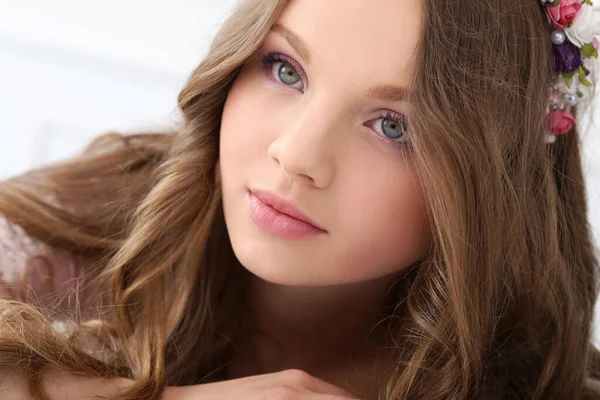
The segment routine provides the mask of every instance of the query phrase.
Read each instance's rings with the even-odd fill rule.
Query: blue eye
[[[265,67],[271,69],[270,72],[276,80],[281,81],[284,85],[289,86],[304,92],[303,74],[300,67],[290,58],[282,54],[270,52],[262,57],[262,61]],[[301,83],[300,87],[294,87],[297,83]]]
[[[395,116],[389,112],[386,114],[379,117],[376,121],[382,120],[380,124],[373,124],[376,132],[382,136],[395,142],[404,142],[408,140],[408,128],[405,117],[401,115]],[[380,125],[381,129],[379,131],[375,126]]]
[[[276,81],[304,93],[305,89],[304,85],[306,81],[305,73],[301,66],[293,59],[286,55],[281,53],[269,52],[261,57],[263,65],[267,73],[271,75]],[[373,125],[372,129],[377,133],[377,138],[387,145],[405,146],[408,141],[408,128],[406,118],[401,114],[388,112],[384,115],[381,115],[378,119],[370,121],[370,125]],[[381,120],[382,121],[378,124],[372,122]],[[380,125],[379,129],[374,125]]]

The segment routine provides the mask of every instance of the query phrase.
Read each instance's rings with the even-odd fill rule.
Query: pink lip
[[[274,193],[261,190],[252,190],[248,192],[247,198],[249,214],[254,223],[260,227],[278,236],[291,239],[296,239],[319,234],[328,233],[325,229],[321,227],[309,217],[292,204],[282,199]]]

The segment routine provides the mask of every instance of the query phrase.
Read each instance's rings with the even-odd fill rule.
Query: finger
[[[319,394],[323,394],[335,396],[340,396],[346,398],[356,398],[353,394],[341,388],[311,375],[301,370],[287,370],[279,373],[279,378],[282,379],[282,383],[289,385],[294,388],[300,390],[304,389]]]
[[[354,399],[358,398],[352,393],[346,390],[319,379],[315,378],[305,386],[306,389],[314,393],[343,398],[345,399],[349,398]]]
[[[300,399],[305,400],[357,400],[358,398],[359,397],[354,397],[340,396],[327,394],[311,393],[307,393],[307,394],[300,397]]]

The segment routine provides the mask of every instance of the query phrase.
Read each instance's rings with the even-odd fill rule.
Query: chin
[[[269,248],[268,244],[264,243],[256,243],[255,241],[260,239],[249,240],[245,237],[243,244],[237,243],[232,239],[232,246],[235,254],[242,266],[255,276],[265,281],[275,284],[289,286],[313,286],[319,283],[320,277],[310,271],[306,264],[301,261],[297,255],[294,255],[292,249],[289,249],[282,254]]]
[[[232,240],[232,246],[235,254],[242,266],[255,276],[265,281],[282,286],[313,287],[333,286],[360,283],[378,278],[380,276],[365,276],[365,271],[350,271],[334,267],[336,263],[332,263],[332,260],[318,260],[310,257],[319,251],[315,249],[299,249],[290,244],[274,242],[257,237],[253,237],[250,241],[247,237],[240,240]],[[322,266],[329,266],[327,269]]]
[[[232,214],[229,219],[228,230],[232,248],[236,257],[242,266],[252,274],[270,283],[289,286],[314,286],[321,285],[325,282],[329,283],[327,277],[323,276],[323,272],[315,269],[324,264],[310,257],[321,246],[313,241],[305,242],[289,240],[274,236],[256,227],[246,215],[236,215],[235,219]]]

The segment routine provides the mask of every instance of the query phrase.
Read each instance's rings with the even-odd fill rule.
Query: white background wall
[[[95,135],[108,130],[127,131],[166,126],[178,120],[176,97],[186,78],[205,53],[210,40],[237,0],[105,0],[101,2],[74,0],[0,0],[0,179],[16,174],[29,168],[75,154]],[[600,238],[600,125],[595,123],[583,136],[585,147],[585,166],[590,204],[590,219],[596,238]],[[593,119],[599,122],[600,108],[593,111]],[[597,337],[600,344],[600,328]]]
[[[95,135],[111,129],[126,131],[166,125],[177,119],[176,97],[189,73],[206,52],[210,40],[236,0],[105,0],[101,2],[70,0],[0,0],[0,178],[17,173],[32,166],[59,159],[77,152]]]

